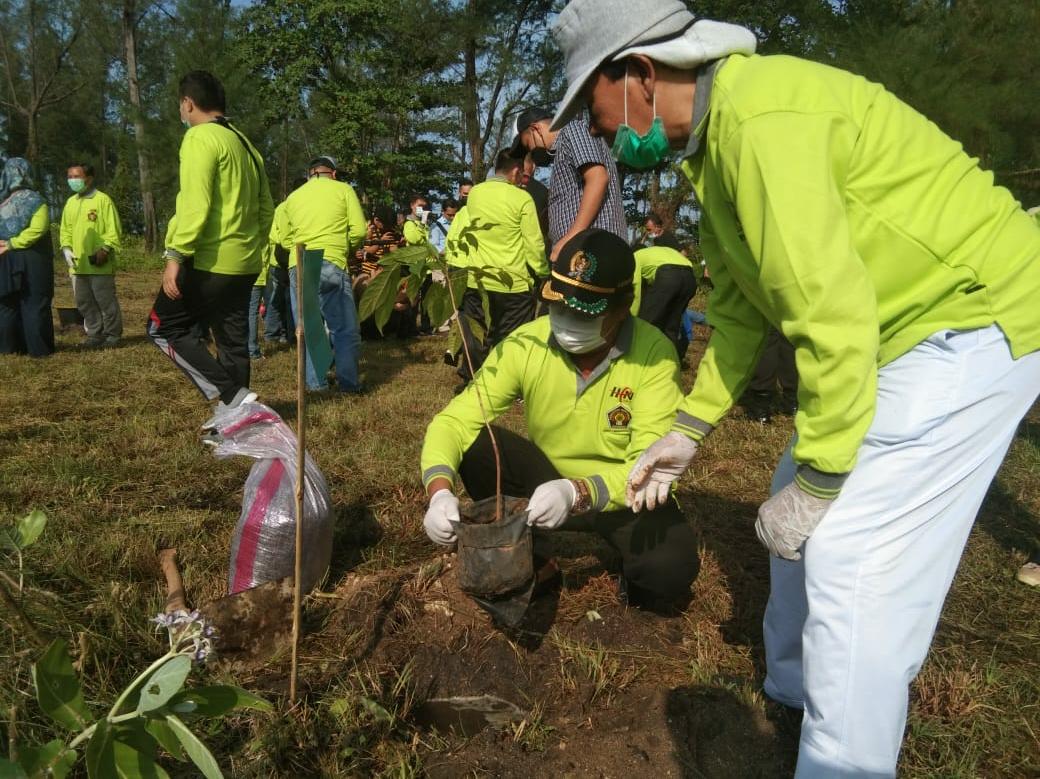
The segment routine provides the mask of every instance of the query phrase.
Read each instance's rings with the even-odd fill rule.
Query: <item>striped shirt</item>
[[[553,146],[554,158],[549,189],[549,235],[551,244],[556,244],[570,229],[578,213],[584,186],[581,168],[590,165],[603,165],[608,173],[608,189],[599,213],[591,226],[610,231],[627,241],[628,231],[621,199],[619,179],[616,166],[603,139],[590,135],[588,122],[583,118],[577,118],[565,125],[558,135]]]

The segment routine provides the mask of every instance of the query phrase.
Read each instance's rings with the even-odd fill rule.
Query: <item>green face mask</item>
[[[75,193],[79,193],[85,189],[85,180],[77,178],[70,178],[66,180],[70,189]]]
[[[636,170],[646,170],[656,167],[670,154],[671,149],[664,128],[663,119],[656,115],[656,93],[654,97],[654,111],[655,117],[651,126],[647,133],[641,136],[628,124],[627,101],[627,87],[628,75],[626,70],[625,83],[625,122],[619,126],[611,152],[616,161]]]

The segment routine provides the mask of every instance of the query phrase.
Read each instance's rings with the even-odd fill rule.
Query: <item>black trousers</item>
[[[697,289],[696,277],[692,268],[678,265],[666,265],[658,268],[654,283],[644,287],[638,316],[656,327],[668,337],[675,347],[680,361],[684,357],[689,345],[682,327],[682,317]]]
[[[460,308],[460,320],[463,336],[472,358],[474,371],[478,370],[492,349],[516,328],[533,320],[535,312],[535,299],[529,291],[512,293],[500,292],[488,292],[491,321],[490,326],[485,322],[480,293],[473,289],[467,289],[463,296]],[[467,321],[466,316],[480,324],[486,332],[483,342],[476,338]],[[466,381],[472,378],[464,356],[457,374]]]
[[[26,353],[34,357],[48,356],[54,352],[55,346],[53,322],[51,307],[54,289],[54,272],[52,260],[52,239],[49,231],[32,245],[23,249],[10,249],[0,259],[0,354]]]
[[[749,387],[752,392],[763,393],[773,393],[778,382],[783,393],[793,393],[797,391],[798,381],[794,349],[790,343],[777,329],[770,329],[765,347]]]
[[[620,554],[629,602],[652,610],[669,611],[685,607],[690,599],[690,586],[699,572],[699,559],[694,532],[672,497],[663,507],[635,514],[628,509],[571,517],[559,529],[568,531],[595,532]],[[540,484],[562,477],[543,452],[532,442],[512,432],[496,426],[494,430],[501,454],[503,494],[514,497],[529,497]],[[485,428],[465,454],[459,467],[459,474],[468,494],[476,501],[495,495],[495,458],[489,435]]]
[[[248,387],[250,378],[250,361],[247,347],[249,302],[255,275],[226,275],[197,270],[186,264],[181,267],[178,283],[182,296],[179,300],[170,299],[161,288],[153,305],[147,326],[147,335],[189,378],[207,399],[230,402],[241,388]],[[215,358],[200,333],[211,332],[218,352]]]

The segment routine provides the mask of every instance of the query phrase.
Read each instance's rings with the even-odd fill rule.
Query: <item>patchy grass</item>
[[[681,502],[700,536],[702,568],[690,609],[680,619],[659,619],[623,608],[600,561],[612,564],[609,551],[583,537],[559,534],[565,588],[546,607],[547,634],[509,637],[491,629],[454,586],[450,560],[433,549],[422,532],[423,494],[418,481],[418,457],[425,423],[450,399],[454,378],[439,361],[443,340],[366,342],[363,372],[372,392],[363,398],[316,398],[309,411],[309,445],[331,487],[336,516],[334,561],[323,591],[306,602],[301,704],[273,715],[239,715],[204,732],[229,777],[535,775],[783,776],[793,770],[798,723],[762,697],[761,617],[768,591],[768,560],[753,536],[754,515],[791,428],[785,419],[763,428],[735,417],[721,426],[681,486]],[[90,704],[98,709],[161,649],[146,620],[163,606],[164,594],[154,549],[160,540],[177,545],[189,596],[197,604],[225,594],[229,543],[250,461],[216,460],[197,443],[197,428],[209,412],[192,387],[144,338],[144,318],[159,281],[158,261],[127,251],[118,283],[127,329],[124,345],[111,351],[80,351],[74,332],[59,335],[59,352],[50,359],[0,358],[0,514],[10,518],[39,507],[52,519],[43,539],[26,553],[25,609],[40,629],[76,646]],[[940,622],[932,654],[914,686],[901,777],[1022,777],[1040,774],[1040,596],[1012,579],[1035,537],[1040,498],[1040,417],[1023,427],[983,509]],[[431,696],[486,694],[508,698],[528,713],[519,723],[468,739],[417,729],[411,719],[415,707]],[[6,614],[0,634],[0,717],[15,713],[19,734],[42,741],[49,727],[32,700],[29,666],[37,651]],[[294,352],[279,346],[254,366],[254,389],[283,416],[294,416]],[[285,700],[287,658],[257,669],[212,667],[199,675],[233,680],[278,701]],[[521,429],[520,415],[512,411],[506,424]]]

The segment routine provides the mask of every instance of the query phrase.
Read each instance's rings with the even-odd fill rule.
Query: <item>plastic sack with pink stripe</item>
[[[275,411],[264,404],[253,402],[221,410],[206,423],[208,443],[214,445],[214,454],[220,458],[242,455],[256,460],[244,485],[241,514],[232,537],[228,592],[232,594],[269,582],[292,576],[294,571],[296,519],[295,491],[298,451],[296,435]],[[305,466],[304,517],[302,540],[302,592],[308,592],[318,584],[327,571],[331,557],[333,529],[330,496],[324,476],[308,453]]]

